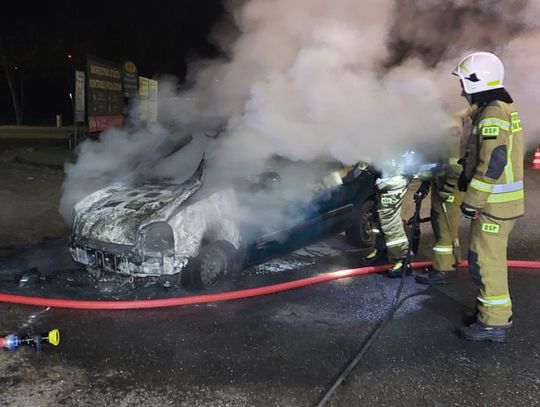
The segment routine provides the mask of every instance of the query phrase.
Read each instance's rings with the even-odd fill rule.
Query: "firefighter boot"
[[[420,284],[429,285],[445,285],[449,283],[456,275],[456,271],[450,271],[442,272],[436,270],[431,266],[425,268],[424,273],[415,276],[415,281]]]
[[[465,340],[474,341],[487,341],[501,343],[507,342],[507,340],[511,325],[501,326],[489,326],[482,323],[481,321],[477,320],[477,321],[468,326],[463,327],[459,329],[458,333],[461,338]]]
[[[389,261],[387,253],[388,252],[384,249],[375,249],[371,252],[363,259],[362,264],[366,266],[372,266],[384,264],[387,264]]]
[[[405,272],[407,276],[408,275],[412,273],[411,269],[410,264],[405,265],[407,264],[406,263],[405,259],[398,259],[390,269],[388,269],[386,273],[387,277],[392,278],[398,278],[402,276],[403,272]]]

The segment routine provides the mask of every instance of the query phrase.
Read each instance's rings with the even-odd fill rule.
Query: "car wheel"
[[[370,199],[362,204],[352,225],[345,231],[346,239],[348,243],[359,248],[363,248],[374,247],[375,243],[375,235],[373,232],[376,217],[375,213],[376,207],[374,200]]]
[[[188,288],[200,290],[213,286],[224,280],[232,275],[236,268],[235,255],[235,251],[233,246],[227,242],[221,241],[208,244],[202,249],[197,257],[188,268],[188,277],[183,279],[183,284]]]

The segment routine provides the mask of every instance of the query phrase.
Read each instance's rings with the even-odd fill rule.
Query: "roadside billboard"
[[[148,121],[149,89],[149,78],[139,76],[139,119],[142,121]]]
[[[89,132],[98,132],[103,131],[110,127],[121,127],[123,123],[124,97],[122,87],[121,66],[116,64],[93,57],[87,56],[87,91],[88,127]]]
[[[137,69],[134,63],[130,61],[125,61],[122,67],[122,79],[123,83],[124,95],[127,98],[138,97],[138,74]]]

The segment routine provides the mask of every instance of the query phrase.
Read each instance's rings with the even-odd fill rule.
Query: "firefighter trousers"
[[[433,248],[433,268],[437,271],[445,272],[455,270],[456,260],[461,260],[454,257],[453,239],[459,240],[458,234],[461,215],[460,205],[465,193],[457,190],[444,202],[448,216],[448,220],[445,214],[442,199],[439,195],[437,182],[433,182],[431,196],[431,223],[435,240]]]
[[[409,181],[404,177],[396,176],[394,177],[385,179],[377,184],[378,188],[377,193],[377,209],[380,226],[383,234],[389,259],[392,262],[405,258],[408,250],[409,241],[402,220],[402,205]]]
[[[485,324],[495,326],[507,326],[511,323],[512,307],[508,285],[507,254],[508,237],[514,226],[516,220],[504,220],[494,219],[482,213],[479,218],[471,222],[469,259],[469,270],[472,278],[478,289],[477,305],[478,319]]]

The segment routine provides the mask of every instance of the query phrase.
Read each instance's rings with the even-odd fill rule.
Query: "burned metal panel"
[[[227,241],[232,244],[235,248],[239,249],[241,240],[239,228],[235,215],[238,214],[238,204],[235,192],[231,189],[221,191],[217,192],[205,198],[185,207],[172,218],[168,222],[172,227],[175,238],[175,256],[178,258],[196,257],[201,247],[202,242],[206,238],[212,241],[223,240]]]
[[[135,188],[126,184],[117,184],[96,192],[80,202],[75,206],[76,216],[73,231],[76,236],[93,240],[112,243],[134,245],[140,229],[150,223],[157,221],[166,221],[171,214],[176,210],[193,194],[202,186],[202,179],[193,177],[181,185],[162,185],[146,184]]]

